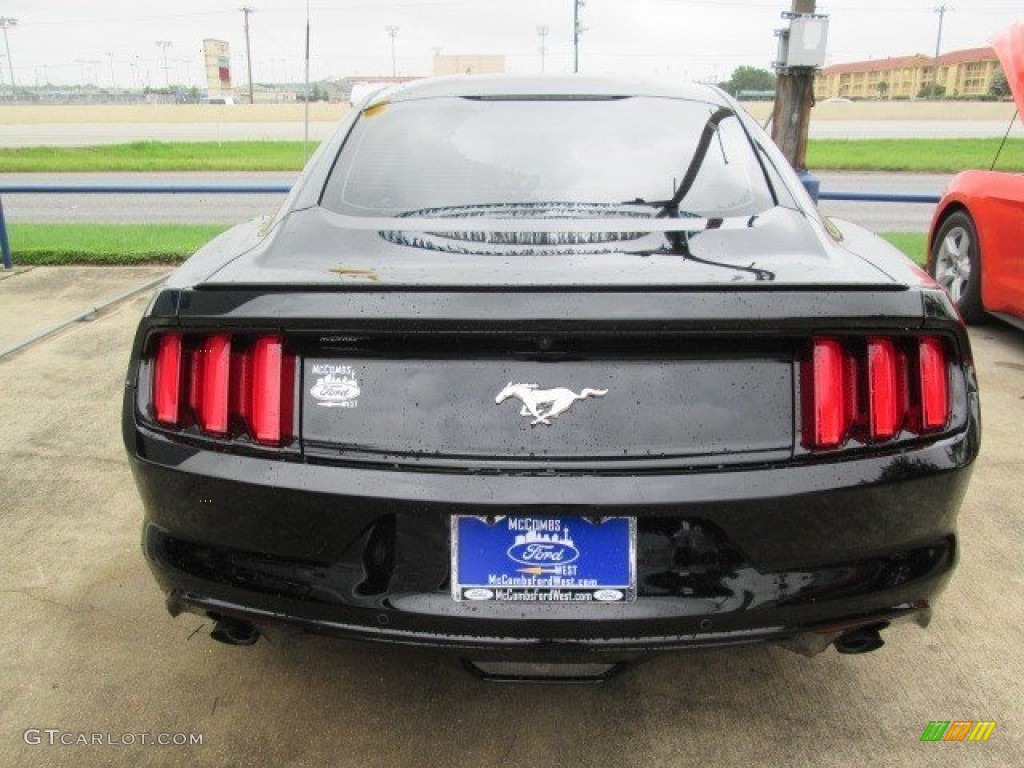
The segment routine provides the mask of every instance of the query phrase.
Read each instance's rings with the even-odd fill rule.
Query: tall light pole
[[[18,21],[16,18],[6,17],[0,17],[0,25],[3,29],[4,37],[5,49],[7,57],[9,74],[11,87],[12,101],[14,97],[15,87],[15,83],[11,53],[8,36],[8,29],[17,25]]]
[[[538,25],[536,28],[537,34],[540,39],[541,71],[541,73],[545,73],[545,61],[547,49],[547,37],[549,33],[549,27],[545,25]]]
[[[573,73],[578,73],[579,69],[579,39],[584,30],[581,25],[580,14],[581,9],[585,4],[584,0],[573,0],[574,4],[573,41]]]
[[[172,46],[172,42],[164,40],[156,41],[157,46],[162,49],[163,57],[163,67],[165,74],[165,86],[169,88],[169,68],[167,56],[167,49]]]
[[[106,55],[108,59],[110,68],[111,86],[112,90],[116,87],[115,82],[114,66],[113,53],[107,51]]]
[[[240,9],[244,15],[244,30],[246,42],[246,54],[249,96],[250,104],[254,104],[254,93],[252,71],[252,64],[249,23],[249,15],[254,12],[253,7],[245,6]]]
[[[792,66],[787,62],[779,62],[772,118],[772,139],[792,166],[800,173],[806,173],[806,153],[815,74],[814,68],[806,66]],[[783,15],[791,20],[795,17],[816,15],[816,0],[792,0],[791,12]]]
[[[392,73],[393,78],[397,76],[395,40],[400,27],[392,25],[385,26],[385,28],[391,39],[391,51]]]
[[[945,14],[949,10],[945,4],[934,9],[934,13],[938,14],[939,18],[935,51],[934,78],[932,89],[932,97],[937,99],[939,85],[938,81],[939,77],[939,57],[940,57],[944,18]]]

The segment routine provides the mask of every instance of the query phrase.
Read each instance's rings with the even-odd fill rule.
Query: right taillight
[[[253,339],[240,339],[229,334],[185,335],[178,333],[165,333],[157,337],[152,365],[152,415],[160,425],[177,428],[195,426],[203,434],[218,438],[232,439],[244,434],[260,444],[281,445],[291,441],[295,380],[294,356],[286,351],[283,337],[275,334],[259,336]]]
[[[802,424],[802,444],[812,450],[836,449],[853,440],[863,443],[878,444],[896,439],[905,431],[927,433],[945,429],[950,417],[948,362],[944,343],[939,337],[905,338],[872,336],[865,339],[814,338],[801,366]]]

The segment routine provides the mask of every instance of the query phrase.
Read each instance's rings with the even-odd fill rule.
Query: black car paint
[[[655,649],[775,640],[816,652],[846,630],[910,616],[924,624],[957,559],[956,516],[978,448],[981,427],[968,339],[946,296],[886,245],[855,226],[840,223],[833,234],[782,170],[795,204],[739,228],[689,231],[686,254],[673,247],[670,232],[644,235],[664,242],[642,254],[620,250],[549,257],[433,252],[377,234],[405,224],[391,220],[383,230],[345,228],[344,219],[314,206],[327,161],[314,161],[274,222],[234,229],[202,250],[155,298],[137,333],[124,399],[124,439],[146,510],[144,549],[172,610],[248,619],[263,629],[295,627],[359,638],[450,647],[475,657],[492,652],[504,657],[605,652],[618,658]],[[587,457],[487,455],[460,458],[440,450],[359,452],[304,438],[280,450],[161,430],[145,416],[148,346],[152,332],[170,328],[194,330],[284,331],[302,359],[356,354],[380,360],[424,358],[431,340],[450,338],[467,359],[503,360],[501,376],[480,385],[492,398],[510,366],[613,365],[626,348],[655,344],[724,357],[757,349],[793,366],[809,336],[934,333],[945,338],[960,365],[953,379],[955,411],[949,429],[929,439],[908,434],[891,446],[854,445],[840,451],[811,454],[798,444],[799,408],[783,442],[762,453],[731,449],[725,457],[707,453]],[[557,514],[638,516],[639,599],[630,605],[599,606],[464,605],[451,600],[448,590],[448,522],[452,514]],[[329,158],[345,135],[344,129],[320,151]]]

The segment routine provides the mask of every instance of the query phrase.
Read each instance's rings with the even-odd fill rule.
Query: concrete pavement
[[[170,619],[138,549],[142,509],[124,458],[119,432],[121,381],[134,329],[148,298],[141,295],[89,324],[81,324],[0,363],[0,415],[5,464],[0,477],[0,740],[0,766],[159,766],[171,764],[301,766],[599,766],[603,767],[709,765],[813,767],[857,765],[942,766],[1004,766],[1020,764],[1024,748],[1024,710],[1018,684],[1024,675],[1021,547],[1024,446],[1024,334],[996,324],[972,332],[983,395],[985,442],[961,516],[961,563],[928,631],[905,625],[889,632],[881,652],[855,658],[830,652],[809,660],[770,646],[662,656],[599,687],[488,686],[431,653],[352,644],[313,637],[246,648],[219,646],[208,637],[209,622],[193,616]],[[202,733],[202,746],[139,746],[74,746],[24,743],[27,728],[110,734]],[[997,720],[988,743],[920,743],[927,722],[938,719]],[[18,320],[6,292],[0,301],[0,326]],[[40,290],[31,306],[43,310],[49,293]],[[4,292],[32,273],[0,281]]]

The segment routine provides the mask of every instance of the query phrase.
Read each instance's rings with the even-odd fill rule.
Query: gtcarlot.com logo
[[[163,732],[158,733],[144,732],[127,732],[123,733],[103,732],[76,732],[53,728],[28,728],[23,731],[23,742],[31,746],[45,745],[54,746],[109,746],[113,747],[134,746],[201,746],[203,742],[203,733]]]
[[[940,741],[951,742],[983,742],[988,740],[996,725],[996,721],[930,721],[922,734],[920,741],[925,742],[936,742]]]

